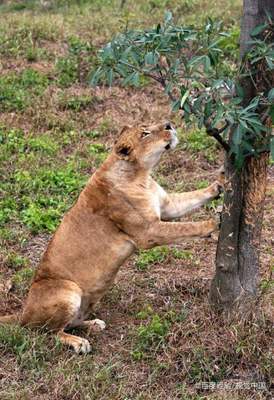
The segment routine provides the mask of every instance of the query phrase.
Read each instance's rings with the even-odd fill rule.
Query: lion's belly
[[[67,279],[77,283],[84,293],[95,298],[103,297],[102,296],[112,283],[119,268],[130,255],[134,252],[135,248],[133,242],[110,221],[102,216],[91,215],[87,214],[83,215],[80,221],[76,218],[64,219],[56,233],[41,263],[39,275],[44,275],[48,273],[56,278]]]

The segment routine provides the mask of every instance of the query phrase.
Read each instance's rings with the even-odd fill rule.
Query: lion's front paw
[[[92,320],[84,321],[83,326],[87,328],[89,333],[96,333],[101,331],[105,329],[106,328],[106,324],[103,320],[97,319]]]
[[[222,193],[223,193],[224,189],[222,182],[221,182],[218,180],[216,180],[210,187],[211,193],[213,198],[219,198]]]
[[[207,221],[206,230],[204,236],[205,237],[210,237],[212,233],[219,230],[220,222],[221,221],[217,218],[212,218],[211,220]]]
[[[221,197],[220,196],[224,191],[224,186],[225,180],[224,173],[224,169],[225,168],[221,167],[218,172],[218,177],[216,181],[211,184],[209,188],[210,188],[212,197],[217,198]]]

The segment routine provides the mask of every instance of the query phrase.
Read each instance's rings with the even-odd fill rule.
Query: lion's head
[[[162,154],[169,149],[174,149],[178,142],[176,131],[168,121],[167,123],[140,127],[130,127],[126,126],[122,130],[119,138],[115,145],[114,150],[115,154],[120,158],[129,162],[134,162],[139,164],[139,166],[148,169],[153,168],[159,161]]]

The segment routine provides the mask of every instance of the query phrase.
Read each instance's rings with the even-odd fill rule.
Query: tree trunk
[[[264,208],[268,154],[263,152],[258,158],[251,157],[246,160],[243,168],[239,173],[235,168],[232,159],[227,156],[225,162],[225,174],[226,182],[225,187],[224,206],[221,221],[221,226],[216,255],[216,273],[211,285],[210,300],[213,306],[219,310],[230,310],[234,309],[241,310],[246,313],[251,307],[250,303],[255,299],[258,283],[260,242]],[[274,0],[244,0],[240,51],[242,59],[250,44],[250,32],[259,24],[263,23],[266,18],[265,10],[274,18]],[[243,102],[248,103],[256,96],[256,91],[270,89],[265,87],[257,88],[249,77],[240,83],[244,88],[245,97]],[[233,129],[230,133],[230,140],[232,139]],[[273,83],[273,76],[269,79]]]

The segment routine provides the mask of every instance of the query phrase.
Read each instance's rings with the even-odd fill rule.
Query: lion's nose
[[[168,130],[172,130],[172,126],[170,122],[167,122],[165,125],[165,129]]]

